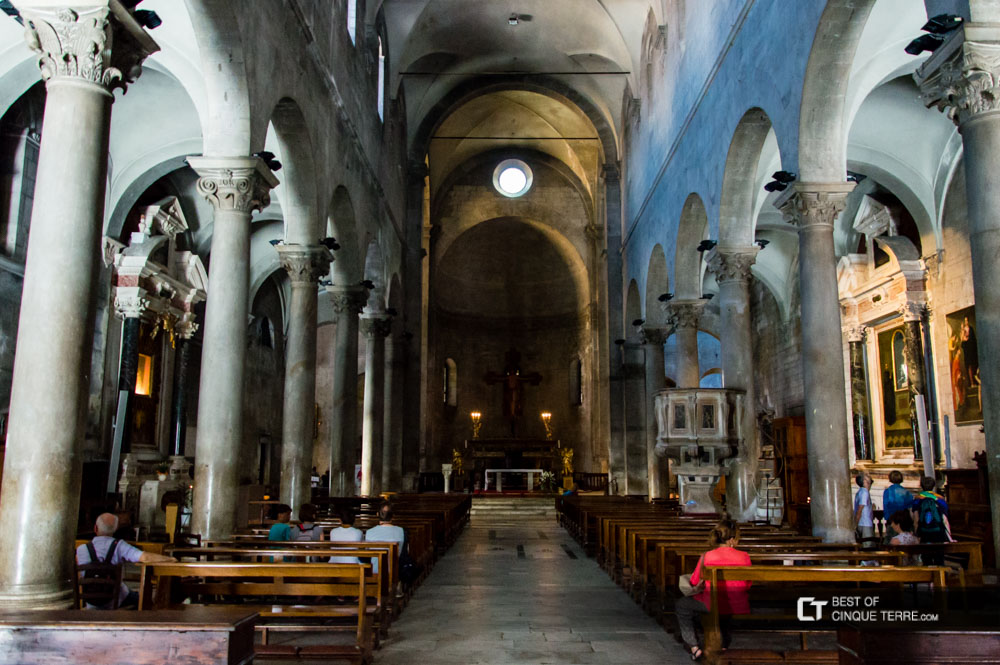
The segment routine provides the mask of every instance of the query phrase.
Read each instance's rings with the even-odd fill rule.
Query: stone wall
[[[802,334],[798,306],[798,288],[794,289],[794,312],[788,321],[784,320],[777,302],[768,288],[760,280],[753,279],[751,287],[751,298],[754,371],[758,413],[765,408],[774,408],[776,417],[803,416],[804,390],[802,368]]]

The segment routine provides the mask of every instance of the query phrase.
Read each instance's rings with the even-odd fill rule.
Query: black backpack
[[[923,497],[919,504],[917,534],[921,539],[930,542],[942,542],[946,540],[945,526],[936,497]]]
[[[86,546],[90,557],[90,563],[77,566],[84,573],[79,585],[82,589],[81,598],[88,604],[98,607],[116,607],[120,589],[120,566],[111,565],[119,540],[114,539],[108,549],[103,561],[100,562],[92,542],[88,542]]]

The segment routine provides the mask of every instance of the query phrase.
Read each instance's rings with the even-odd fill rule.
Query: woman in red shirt
[[[739,539],[739,529],[736,523],[729,519],[724,519],[712,529],[709,540],[710,549],[699,560],[691,577],[691,585],[696,586],[702,582],[702,566],[751,566],[751,561],[748,553],[735,549]],[[702,649],[698,644],[695,629],[695,617],[709,612],[711,608],[711,594],[710,583],[705,581],[703,590],[697,594],[679,599],[675,604],[675,610],[683,642],[691,653],[692,660],[698,660],[702,655]],[[743,581],[728,581],[720,583],[718,595],[720,616],[749,613],[750,609],[747,594],[751,582]],[[728,641],[724,630],[723,645]]]

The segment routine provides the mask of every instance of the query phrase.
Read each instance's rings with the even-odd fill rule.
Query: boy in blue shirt
[[[269,532],[268,541],[287,541],[292,540],[292,528],[289,524],[291,513],[291,508],[286,504],[280,504],[276,506],[277,518],[277,523],[273,524]]]

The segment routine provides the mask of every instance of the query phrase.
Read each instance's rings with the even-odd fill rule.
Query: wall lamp
[[[365,279],[360,282],[360,285],[366,289],[371,290],[375,289],[375,285],[371,280]]]
[[[319,243],[331,251],[335,251],[340,249],[340,246],[336,239],[332,237],[328,237],[323,239],[319,240]]]
[[[905,52],[911,55],[919,55],[925,51],[933,53],[940,47],[944,40],[942,36],[928,33],[914,39],[904,48]]]
[[[281,163],[275,157],[274,153],[267,151],[261,151],[253,154],[253,156],[261,159],[272,172],[278,172],[282,167]]]
[[[709,251],[715,247],[718,244],[715,240],[706,239],[701,241],[697,248],[697,251],[702,252]]]
[[[946,35],[961,26],[964,20],[961,16],[950,14],[940,14],[930,18],[920,29],[927,33],[914,39],[904,48],[905,52],[911,55],[919,55],[925,51],[934,52],[944,41]]]
[[[633,320],[632,324],[634,327],[638,327],[643,325],[644,324],[644,320],[640,318],[638,319]]]
[[[626,340],[624,339],[616,339],[614,342],[614,344],[620,346],[624,345]]]
[[[701,296],[701,300],[705,300],[707,301],[711,300],[714,296],[714,294],[712,293],[706,293]]]
[[[674,293],[663,293],[657,298],[661,302],[666,302],[670,300],[674,297]]]
[[[283,243],[284,242],[280,239],[273,239],[268,241],[270,245],[275,246],[275,247]]]
[[[759,239],[754,242],[759,246],[759,247],[762,251],[769,243],[770,245],[770,240],[764,239]]]
[[[790,183],[796,179],[797,175],[787,171],[781,170],[772,174],[772,181],[768,183],[764,186],[765,191],[771,192],[780,191],[784,191]]]

